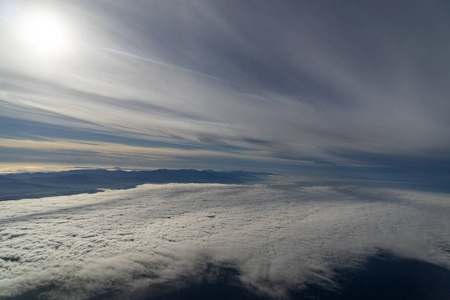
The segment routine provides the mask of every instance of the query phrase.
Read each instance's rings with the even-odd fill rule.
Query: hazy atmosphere
[[[450,1],[399,1],[133,0],[129,1],[109,0],[0,0],[0,299],[167,299],[346,299],[450,299]]]
[[[54,169],[84,166],[168,168],[189,168],[286,170],[298,174],[315,167],[335,171],[340,167],[384,167],[415,172],[434,171],[448,175],[450,139],[449,58],[450,4],[446,1],[355,1],[344,3],[332,1],[26,1],[3,0],[0,7],[1,129],[0,149],[4,172],[23,168]]]

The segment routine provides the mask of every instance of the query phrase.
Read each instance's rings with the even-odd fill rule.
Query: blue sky
[[[181,1],[26,1],[1,0],[0,5],[0,160],[2,172],[83,167],[242,169],[306,175],[348,176],[380,172],[431,175],[447,179],[450,172],[450,84],[450,19],[450,4],[446,1]],[[67,47],[54,53],[38,53],[25,43],[17,27],[37,11],[48,12],[57,19],[67,40]]]

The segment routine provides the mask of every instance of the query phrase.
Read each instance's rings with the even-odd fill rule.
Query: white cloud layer
[[[449,195],[401,190],[319,186],[305,187],[295,184],[265,185],[167,184],[163,185],[143,185],[134,189],[68,196],[0,202],[0,298],[18,295],[42,288],[53,287],[42,295],[49,299],[86,299],[109,290],[122,297],[142,288],[162,283],[174,282],[182,276],[193,276],[209,262],[229,262],[239,268],[241,281],[252,289],[274,296],[282,296],[289,289],[298,289],[307,282],[332,285],[333,269],[358,265],[381,248],[401,256],[423,260],[450,268],[450,225],[448,218],[450,208]]]

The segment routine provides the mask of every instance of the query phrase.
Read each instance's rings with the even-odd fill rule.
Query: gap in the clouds
[[[188,276],[183,276],[172,282],[167,282],[146,288],[141,289],[132,293],[131,299],[156,300],[195,299],[201,300],[206,299],[215,299],[219,300],[232,299],[243,299],[247,300],[254,299],[270,299],[269,297],[254,293],[243,284],[239,278],[240,272],[238,266],[229,262],[206,262],[199,273]],[[96,297],[96,299],[107,299],[115,296],[110,294],[105,297]]]
[[[96,289],[90,283],[94,278],[80,278],[76,280],[70,276],[60,281],[50,282],[16,296],[4,298],[5,300],[52,299],[63,296],[72,299],[104,300],[109,299],[153,300],[232,300],[236,299],[249,300],[269,300],[273,299],[300,300],[316,299],[327,300],[400,300],[447,300],[450,293],[450,270],[438,265],[414,259],[399,257],[387,251],[379,250],[377,254],[366,258],[363,264],[346,268],[334,269],[333,283],[327,280],[323,281],[318,277],[318,281],[300,282],[294,283],[299,288],[292,288],[292,283],[288,284],[281,278],[264,278],[264,273],[257,282],[244,283],[241,279],[242,272],[239,266],[235,263],[224,261],[215,261],[207,256],[200,255],[197,259],[195,269],[185,274],[180,274],[165,281],[158,273],[164,270],[152,270],[149,274],[137,272],[140,276],[133,276],[133,280],[139,280],[145,278],[157,280],[146,286],[136,289],[131,288],[134,282],[112,281],[105,287],[100,286]],[[280,293],[270,294],[270,290],[286,292]],[[261,288],[265,289],[268,293],[260,292]]]
[[[205,264],[198,274],[179,278],[172,282],[167,282],[138,290],[127,296],[131,299],[160,300],[207,300],[211,299],[224,300],[238,299],[249,300],[263,300],[276,299],[301,300],[313,299],[330,300],[377,300],[381,299],[390,300],[406,299],[411,300],[447,300],[450,293],[450,270],[440,266],[417,260],[397,257],[388,252],[380,250],[378,254],[367,259],[366,263],[356,268],[339,269],[335,271],[334,284],[298,283],[299,289],[294,290],[285,287],[287,291],[285,295],[272,296],[264,294],[242,282],[239,278],[241,274],[239,267],[230,263],[210,262]],[[110,291],[89,299],[91,300],[119,299],[117,291]],[[268,290],[280,288],[280,282],[267,279],[262,282]]]
[[[359,267],[335,270],[335,284],[323,284],[311,283],[304,285],[300,282],[298,291],[287,288],[287,293],[280,298],[292,300],[320,299],[325,300],[377,300],[381,299],[390,300],[406,299],[411,300],[448,300],[450,293],[450,270],[443,267],[419,260],[397,257],[381,249],[377,255],[369,257],[365,263]],[[135,299],[158,300],[203,300],[216,299],[221,300],[236,299],[257,300],[279,299],[280,297],[265,295],[246,285],[239,278],[240,272],[238,267],[231,264],[218,264],[208,263],[201,273],[191,278],[183,278],[171,283],[166,283],[136,292],[130,298]],[[272,285],[276,286],[281,283],[268,280],[263,283],[270,289]],[[115,296],[110,294],[106,297],[94,297],[95,300],[112,298]]]
[[[395,256],[391,253],[380,250],[379,254],[375,256],[369,257],[366,263],[357,269],[346,269],[336,270],[336,276],[335,280],[339,287],[337,290],[329,289],[325,289],[318,285],[313,284],[309,285],[307,289],[291,293],[291,299],[296,299],[300,300],[307,299],[338,300],[358,300],[362,299],[371,300],[377,300],[381,299],[388,300],[408,299],[409,300],[444,300],[449,299],[450,293],[450,270],[440,266],[419,260],[403,258]]]

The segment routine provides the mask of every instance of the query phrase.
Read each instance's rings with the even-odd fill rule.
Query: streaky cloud
[[[408,156],[413,159],[432,158],[439,152],[439,160],[448,161],[449,137],[447,112],[449,47],[446,41],[450,27],[444,11],[448,11],[448,2],[435,0],[432,4],[382,1],[371,1],[349,5],[338,5],[331,1],[316,3],[281,1],[269,3],[230,1],[219,3],[200,1],[167,3],[163,2],[108,2],[68,1],[63,4],[53,4],[79,26],[76,53],[52,64],[50,68],[34,62],[20,50],[9,34],[4,35],[0,66],[3,82],[0,97],[3,116],[43,122],[56,126],[72,125],[77,128],[100,131],[121,137],[129,135],[143,140],[168,141],[182,145],[205,147],[237,147],[264,153],[266,158],[292,157],[291,161],[314,160],[352,164],[373,164],[370,156],[379,155],[377,165],[395,168],[396,164],[382,157]],[[50,138],[51,133],[42,131],[40,135]],[[345,153],[362,153],[349,158]],[[1,29],[8,34],[8,26]],[[278,164],[281,170],[287,165]]]

